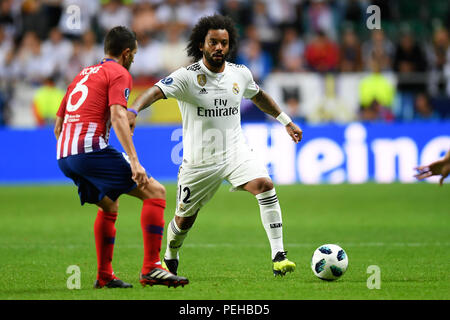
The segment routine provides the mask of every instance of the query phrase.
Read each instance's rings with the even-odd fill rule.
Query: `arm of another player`
[[[254,104],[261,110],[266,113],[272,116],[285,125],[286,130],[291,137],[294,142],[297,143],[302,140],[302,136],[303,132],[297,125],[290,120],[289,116],[283,112],[281,110],[274,100],[265,92],[261,88],[258,93],[251,99]]]
[[[117,104],[115,104],[110,107],[111,109],[111,123],[120,142],[125,151],[129,158],[132,172],[132,179],[140,186],[147,184],[149,180],[145,170],[140,163],[131,137],[131,133],[130,128],[128,124],[127,113],[126,108]]]
[[[57,140],[58,140],[61,133],[63,124],[67,101],[67,91],[61,102],[57,112],[56,115],[55,125],[54,128],[54,132],[56,139]]]
[[[414,176],[420,180],[427,178],[434,175],[442,175],[439,182],[442,187],[444,179],[450,174],[450,149],[443,158],[432,163],[428,165],[420,166],[415,169],[419,172]]]
[[[56,138],[56,140],[58,140],[62,130],[63,120],[64,120],[63,117],[57,116],[56,117],[54,129],[54,133]]]
[[[128,109],[127,115],[129,124],[131,130],[131,134],[133,134],[136,124],[136,119],[138,112],[145,109],[155,102],[165,97],[161,89],[157,86],[153,86],[140,95],[136,99],[133,103],[132,107]]]

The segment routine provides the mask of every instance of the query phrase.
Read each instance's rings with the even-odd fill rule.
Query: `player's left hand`
[[[297,143],[301,141],[303,133],[300,127],[298,127],[295,123],[291,122],[285,127],[287,132],[291,137],[294,142]]]
[[[442,186],[445,178],[450,175],[450,163],[445,162],[445,158],[440,160],[436,161],[428,165],[420,166],[416,168],[415,168],[418,172],[415,176],[418,180],[422,180],[429,177],[436,175],[441,175],[439,182],[440,185]]]

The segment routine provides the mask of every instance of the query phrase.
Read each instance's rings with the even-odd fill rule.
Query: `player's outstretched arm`
[[[56,119],[54,128],[54,132],[56,139],[57,140],[58,140],[62,130],[63,120],[63,118],[58,116],[56,116]]]
[[[253,102],[259,109],[275,118],[285,126],[288,133],[291,137],[294,142],[297,143],[302,140],[302,130],[294,123],[291,120],[279,107],[276,103],[267,93],[260,89],[260,91],[251,99]]]
[[[156,86],[153,86],[140,95],[136,99],[133,103],[131,108],[127,108],[129,112],[127,114],[129,124],[131,131],[133,135],[136,124],[136,119],[138,112],[145,109],[155,102],[165,97],[160,88]]]
[[[444,179],[450,174],[450,149],[445,156],[441,159],[431,163],[428,165],[420,166],[415,168],[418,172],[415,177],[420,180],[427,178],[434,175],[442,175],[439,182],[442,187]]]
[[[131,136],[131,132],[128,123],[126,108],[120,105],[111,105],[111,123],[120,142],[122,146],[127,154],[129,158],[132,172],[132,179],[136,182],[138,186],[142,186],[150,182],[149,181],[146,172],[139,162],[137,154]]]

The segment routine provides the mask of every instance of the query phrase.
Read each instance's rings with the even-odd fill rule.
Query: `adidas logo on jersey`
[[[202,88],[199,92],[199,94],[207,94],[208,93],[206,89],[204,88]]]

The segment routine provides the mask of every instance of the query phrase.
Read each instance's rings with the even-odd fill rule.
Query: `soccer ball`
[[[348,257],[345,251],[339,246],[335,244],[325,244],[316,249],[312,257],[311,263],[311,267],[314,274],[320,279],[330,281],[335,280],[339,278],[345,273],[348,266]]]

